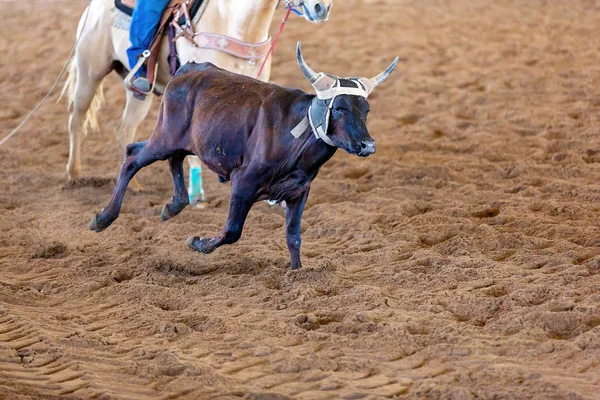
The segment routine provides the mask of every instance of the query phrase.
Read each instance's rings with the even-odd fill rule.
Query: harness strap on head
[[[320,72],[319,76],[312,85],[319,99],[324,100],[334,98],[339,95],[354,95],[367,98],[373,89],[373,85],[367,79],[361,78],[344,78],[345,81],[349,81],[356,85],[356,87],[341,87],[340,78],[335,78]]]
[[[321,139],[330,146],[336,146],[327,135],[331,110],[333,106],[335,99],[338,95],[351,95],[364,97],[368,97],[374,86],[364,78],[345,78],[345,80],[354,83],[357,87],[342,87],[339,78],[334,78],[328,75],[321,73],[312,85],[318,95],[312,100],[308,110],[308,115],[301,120],[290,132],[295,138],[299,138],[310,126],[315,137]]]
[[[361,96],[366,98],[368,95],[364,89],[362,88],[339,87],[335,87],[324,91],[317,92],[317,97],[322,100],[334,98],[339,95],[350,95]]]
[[[310,126],[308,116],[305,116],[297,126],[290,131],[290,132],[297,140]]]
[[[308,111],[308,117],[311,128],[316,138],[321,139],[330,146],[336,146],[327,135],[330,115],[333,102],[335,98],[330,99],[327,105],[327,100],[323,101],[315,97],[312,101]],[[314,115],[320,120],[314,121]]]

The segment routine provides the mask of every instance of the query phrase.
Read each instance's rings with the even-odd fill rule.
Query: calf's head
[[[309,114],[310,125],[317,136],[324,140],[328,144],[343,149],[349,153],[364,157],[375,153],[375,141],[370,137],[366,125],[366,121],[369,110],[367,98],[374,88],[387,79],[398,63],[398,57],[390,64],[386,70],[372,78],[341,78],[334,75],[322,73],[315,73],[304,61],[301,50],[300,42],[297,44],[297,61],[301,71],[307,80],[311,83],[317,94],[317,98],[313,100]]]

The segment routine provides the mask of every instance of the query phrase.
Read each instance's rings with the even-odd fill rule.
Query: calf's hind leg
[[[169,159],[169,164],[174,186],[174,194],[170,203],[165,204],[162,210],[162,219],[165,221],[177,215],[189,204],[188,193],[184,183],[183,161],[186,155],[175,155]]]
[[[117,143],[120,155],[127,154],[127,145],[133,142],[134,137],[138,127],[148,114],[152,104],[152,96],[148,96],[143,100],[141,101],[135,98],[133,92],[129,90],[126,90],[126,105],[121,120],[117,126],[115,133]],[[143,187],[134,176],[129,185],[129,188],[136,192],[143,191]]]
[[[112,222],[118,218],[126,189],[129,183],[134,176],[140,169],[149,165],[156,161],[168,158],[170,154],[165,155],[163,150],[153,147],[147,140],[146,142],[134,143],[127,146],[126,157],[122,165],[113,195],[108,205],[102,210],[100,214],[96,214],[89,223],[90,230],[100,232],[107,228]]]

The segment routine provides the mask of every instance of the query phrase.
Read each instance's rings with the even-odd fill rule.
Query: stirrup
[[[151,55],[150,50],[144,50],[144,51],[136,64],[126,77],[124,81],[125,87],[129,90],[133,92],[136,97],[142,99],[146,96],[152,94],[156,83],[158,63],[156,65],[153,81],[150,84],[149,90],[145,91],[141,90],[133,85],[135,75],[140,69]]]

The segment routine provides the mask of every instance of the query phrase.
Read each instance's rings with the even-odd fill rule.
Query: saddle
[[[199,10],[205,0],[170,0],[161,17],[155,37],[152,39],[150,47],[141,56],[138,62],[125,79],[125,86],[131,89],[131,80],[136,71],[145,63],[147,63],[147,78],[151,85],[150,91],[142,95],[150,94],[153,90],[157,74],[156,68],[158,55],[161,49],[162,37],[166,32],[169,37],[169,41],[170,53],[168,59],[170,68],[170,72],[173,76],[179,66],[174,40],[175,40],[175,26],[189,24]],[[129,16],[132,16],[136,4],[136,0],[115,0],[115,8]],[[183,6],[186,10],[185,16],[180,10]]]
[[[125,80],[126,87],[130,87],[130,79],[143,63],[147,61],[148,74],[147,78],[153,88],[156,77],[156,67],[162,36],[166,33],[169,38],[170,53],[168,57],[171,75],[174,75],[178,67],[178,61],[175,42],[179,37],[185,37],[195,47],[220,51],[248,61],[253,65],[259,60],[267,57],[271,46],[271,37],[260,43],[247,43],[227,36],[212,33],[194,32],[192,21],[208,0],[170,0],[161,18],[157,32],[149,49],[144,52],[138,63],[129,74]],[[131,16],[137,0],[115,0],[115,7],[120,11]]]

